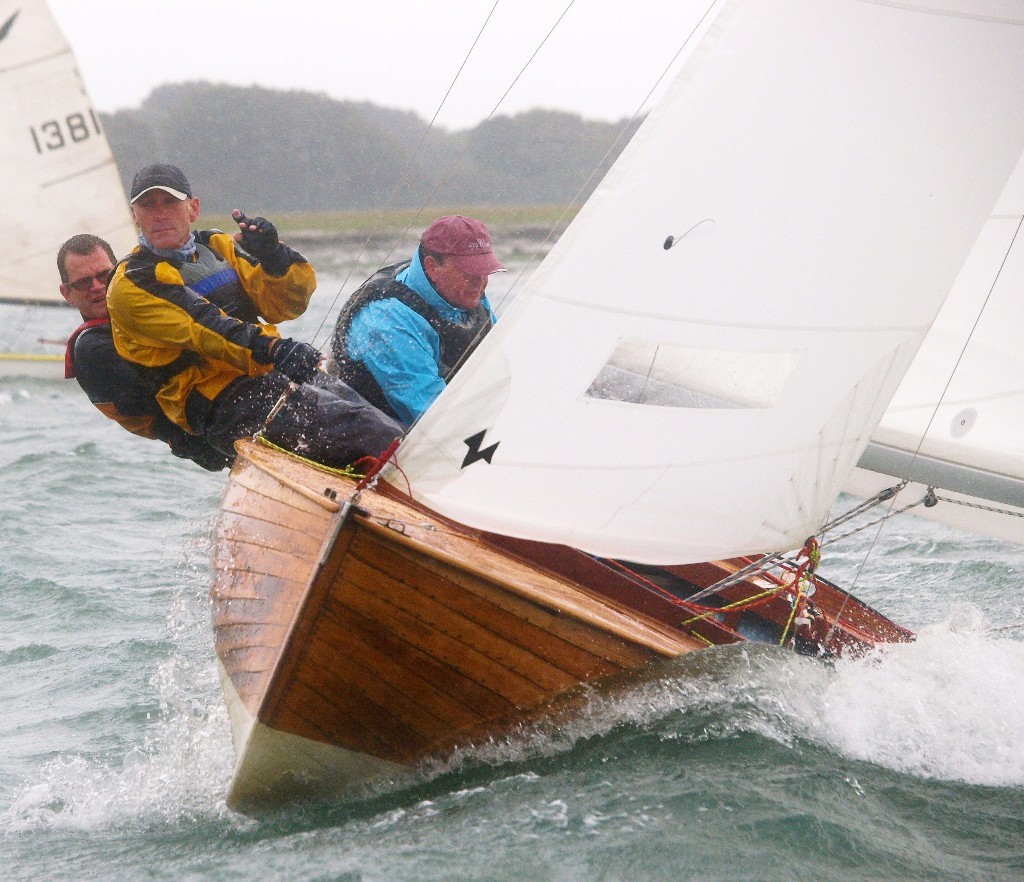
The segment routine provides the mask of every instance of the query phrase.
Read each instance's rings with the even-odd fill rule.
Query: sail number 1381
[[[50,120],[29,128],[37,153],[42,153],[61,149],[71,144],[85,141],[101,132],[98,120],[94,111],[90,108],[87,113],[78,112],[70,114],[62,120]]]

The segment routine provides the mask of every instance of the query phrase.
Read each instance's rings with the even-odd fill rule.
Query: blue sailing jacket
[[[445,387],[441,362],[441,338],[430,323],[414,310],[394,297],[372,301],[360,309],[352,320],[346,336],[347,358],[363,364],[383,391],[388,403],[403,424],[410,425],[429,406]],[[417,252],[408,267],[398,273],[393,279],[409,288],[446,322],[462,325],[471,321],[472,312],[454,307],[438,294],[430,283]],[[480,301],[493,323],[494,315],[486,296]]]

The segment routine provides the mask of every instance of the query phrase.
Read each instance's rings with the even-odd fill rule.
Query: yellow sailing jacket
[[[272,340],[280,336],[274,323],[295,318],[303,313],[316,286],[314,269],[301,255],[282,245],[274,276],[261,263],[240,249],[229,234],[211,230],[195,232],[197,255],[191,263],[165,259],[140,246],[119,263],[108,286],[107,301],[115,347],[124,359],[144,367],[157,390],[156,399],[169,419],[187,431],[197,434],[211,402],[236,378],[271,371],[269,351]]]

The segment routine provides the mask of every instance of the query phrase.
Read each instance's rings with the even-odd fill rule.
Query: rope
[[[362,463],[368,464],[368,468],[364,476],[357,485],[351,500],[352,504],[356,501],[367,486],[375,485],[377,477],[385,465],[395,454],[401,441],[400,437],[395,439],[379,457],[365,456],[352,465],[357,466]]]
[[[796,592],[790,615],[782,632],[779,645],[785,645],[790,629],[802,606],[801,600],[808,594],[805,590],[808,575],[812,576],[820,562],[820,546],[818,540],[812,536],[807,539],[804,546],[796,557],[806,557],[806,561],[798,567],[791,587],[795,587]]]
[[[975,503],[949,497],[942,496],[932,493],[932,498],[936,500],[975,509],[1016,517],[1024,517],[1024,511],[1018,511]]]
[[[675,604],[697,614],[681,621],[679,626],[687,629],[694,636],[701,636],[691,629],[693,624],[723,613],[742,612],[762,606],[790,587],[778,579],[772,578],[776,586],[749,597],[716,607],[711,607],[693,602],[696,595],[686,598],[678,597],[651,580],[641,575],[618,560],[595,558],[603,563],[619,570],[628,576],[632,581]]]
[[[422,135],[417,147],[409,154],[409,158],[398,179],[385,200],[385,206],[393,207],[394,197],[405,184],[416,158],[421,152],[424,144],[476,47],[501,0],[496,0],[477,33]],[[366,235],[357,254],[314,335],[313,340],[322,332],[328,316],[333,313],[344,290],[370,242],[383,223],[384,215],[380,213],[376,223]],[[384,261],[385,265],[400,241],[412,229],[410,223],[391,247]],[[425,207],[423,203],[414,218],[419,217]]]
[[[339,477],[358,479],[363,477],[362,472],[356,471],[355,467],[361,460],[342,469],[325,465],[282,447],[262,436],[256,437],[252,439],[262,445],[305,465],[313,467],[319,471]]]

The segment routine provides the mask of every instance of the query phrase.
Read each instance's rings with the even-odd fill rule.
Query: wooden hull
[[[396,778],[425,758],[444,756],[456,747],[503,734],[574,700],[583,684],[596,683],[708,645],[744,639],[738,631],[707,615],[698,620],[665,597],[629,588],[631,579],[573,550],[493,537],[451,522],[419,506],[389,487],[362,493],[356,509],[334,502],[352,497],[353,482],[255,444],[243,443],[223,503],[215,556],[212,595],[215,644],[238,760],[228,802],[241,807],[297,795],[343,793],[375,779]],[[904,639],[897,633],[875,639]]]

